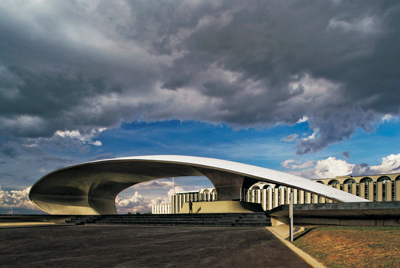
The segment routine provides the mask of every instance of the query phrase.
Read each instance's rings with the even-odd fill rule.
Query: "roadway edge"
[[[324,265],[312,257],[308,254],[297,247],[290,242],[285,239],[276,232],[271,228],[270,227],[266,227],[267,230],[269,231],[283,243],[290,249],[304,260],[314,268],[327,268]]]

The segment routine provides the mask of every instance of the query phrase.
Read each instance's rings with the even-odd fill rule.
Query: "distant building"
[[[178,213],[183,204],[189,202],[190,199],[193,202],[212,201],[216,201],[216,192],[215,188],[205,188],[198,191],[188,191],[178,192],[174,194],[171,198],[171,204],[153,205],[152,208],[152,214],[169,214]]]
[[[172,214],[171,204],[161,204],[157,205],[153,205],[152,208],[152,214]]]

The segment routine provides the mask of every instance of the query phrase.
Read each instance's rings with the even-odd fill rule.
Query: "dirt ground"
[[[88,226],[49,226],[22,228],[0,228],[0,267],[7,267],[297,267],[311,267],[289,249],[265,228],[201,227],[155,227],[133,226]]]
[[[315,258],[328,267],[400,267],[400,227],[317,227],[313,228],[309,228],[294,241],[294,244]]]

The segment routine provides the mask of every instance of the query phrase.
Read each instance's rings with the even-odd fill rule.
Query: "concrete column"
[[[297,204],[298,202],[298,196],[297,193],[298,195],[298,190],[297,189],[293,189],[293,204]]]
[[[261,204],[262,203],[261,200],[261,189],[257,189],[256,192],[257,190],[257,203]]]
[[[357,183],[353,183],[352,186],[351,194],[352,192],[352,194],[357,196]]]
[[[349,192],[349,185],[348,184],[344,184],[343,187],[343,191],[348,192]]]
[[[171,213],[174,214],[175,213],[174,210],[175,212],[174,207],[174,195],[172,195],[171,198]]]
[[[255,203],[255,191],[253,188],[251,191],[251,202],[254,203]]]
[[[306,192],[306,204],[311,204],[311,193],[310,192]]]
[[[183,205],[183,204],[182,200],[183,202],[182,194],[179,194],[178,197],[178,213],[180,211]]]
[[[262,189],[262,206],[264,211],[266,211],[268,209],[267,204],[267,189]]]
[[[312,199],[312,203],[314,204],[318,204],[319,202],[319,197],[318,199],[319,196],[318,195],[314,193]]]
[[[335,188],[339,190],[341,189],[341,185],[339,183],[335,185]]]
[[[299,199],[299,204],[304,204],[304,190],[299,190],[299,195],[300,201]]]
[[[381,202],[379,201],[383,201],[383,183],[381,182],[377,182],[376,185],[377,185],[376,189],[377,199],[376,201]]]
[[[290,198],[291,188],[287,187],[286,190],[286,204],[290,204]]]
[[[279,201],[279,190],[278,188],[274,188],[274,202],[273,206],[274,208],[280,205],[278,203]]]
[[[320,196],[320,198],[319,202],[322,204],[326,203],[326,198],[322,196]]]
[[[360,183],[359,185],[359,189],[360,197],[364,198],[366,197],[365,194],[365,183]]]
[[[284,189],[283,187],[279,189],[280,194],[280,198],[279,205],[284,205],[285,203],[285,187]]]
[[[374,201],[374,193],[375,189],[374,184],[375,183],[371,182],[369,183],[368,184],[368,200],[373,201]]]
[[[268,210],[271,210],[273,207],[273,188],[268,188],[267,191],[268,197],[267,201],[268,199],[267,206]]]
[[[236,200],[240,199],[241,191],[242,187],[248,189],[252,185],[258,180],[243,176],[222,171],[206,169],[198,167],[191,167],[197,170],[209,179],[215,187],[218,194],[218,201],[227,201]]]
[[[386,192],[385,201],[388,202],[392,201],[392,181],[387,180],[385,183],[386,185],[385,184]]]
[[[400,180],[396,181],[395,182],[395,201],[400,201]]]
[[[180,207],[182,207],[184,203],[188,202],[188,195],[190,194],[186,193],[184,195],[183,193],[182,200],[182,206]]]
[[[174,197],[174,212],[176,215],[179,211],[178,206],[179,204],[178,199],[178,195],[175,194]]]

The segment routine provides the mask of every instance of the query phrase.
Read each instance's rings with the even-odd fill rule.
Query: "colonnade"
[[[390,174],[386,175],[362,176],[353,177],[351,176],[342,176],[331,179],[325,179],[317,180],[317,182],[347,192],[374,202],[387,202],[400,201],[400,174]],[[290,191],[293,190],[293,204],[307,204],[334,203],[332,200],[307,191],[297,189],[283,186],[276,187],[275,185],[261,182],[255,184],[248,190],[244,192],[244,201],[252,203],[261,203],[264,210],[270,210],[280,205],[289,204]]]
[[[158,205],[153,205],[152,208],[152,214],[172,214],[172,208],[171,204],[160,204]]]
[[[353,176],[342,176],[331,179],[325,179],[317,180],[317,182],[361,197],[369,200],[373,202],[385,202],[400,201],[400,173],[395,174],[351,177]],[[310,192],[284,186],[279,186],[264,182],[258,182],[250,187],[250,189],[242,189],[241,201],[252,203],[257,203],[261,204],[264,210],[270,210],[281,205],[289,204],[290,192],[293,191],[293,204],[311,204],[332,203],[335,201]],[[175,193],[171,198],[170,213],[178,213],[183,206],[183,204],[192,200],[192,202],[217,201],[217,194],[214,188],[207,188],[199,191]]]

